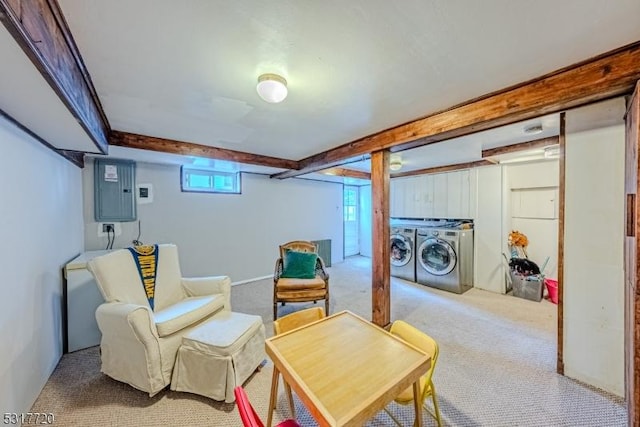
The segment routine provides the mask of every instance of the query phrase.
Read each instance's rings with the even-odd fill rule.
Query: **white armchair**
[[[170,384],[177,352],[182,342],[182,337],[204,321],[219,313],[231,311],[230,298],[230,279],[226,276],[199,278],[181,278],[177,248],[171,244],[158,245],[154,305],[153,311],[150,305],[132,254],[125,248],[93,259],[88,264],[88,268],[93,274],[106,302],[98,307],[96,314],[97,323],[102,334],[101,345],[102,372],[115,379],[128,384],[153,396]]]

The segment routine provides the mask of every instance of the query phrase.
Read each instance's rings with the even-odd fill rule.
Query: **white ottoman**
[[[178,351],[171,382],[171,390],[195,393],[216,400],[230,403],[235,401],[234,388],[244,383],[248,378],[265,359],[265,329],[261,316],[226,311],[218,314],[193,330],[182,338],[182,344]]]

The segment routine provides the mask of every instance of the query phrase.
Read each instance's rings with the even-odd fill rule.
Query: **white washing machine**
[[[416,278],[415,243],[416,245],[416,228],[407,226],[397,225],[390,226],[390,250],[391,276],[396,277],[415,282]]]
[[[417,232],[416,269],[416,281],[420,284],[460,294],[473,287],[473,229],[419,228]]]

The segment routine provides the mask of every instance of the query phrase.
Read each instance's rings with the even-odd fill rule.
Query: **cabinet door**
[[[533,188],[531,189],[513,189],[511,195],[512,207],[512,217],[521,218],[553,219],[557,218],[557,188]]]
[[[464,219],[471,217],[470,210],[470,189],[469,170],[464,170],[447,173],[447,218]]]
[[[390,182],[390,203],[389,201],[390,215],[392,217],[396,217],[400,216],[398,206],[399,208],[399,179],[391,179]]]
[[[472,218],[471,205],[471,187],[470,170],[464,170],[460,171],[461,183],[461,188],[460,192],[461,202],[460,216],[457,218],[465,219]]]
[[[433,218],[445,218],[447,215],[448,204],[447,199],[447,176],[446,172],[441,174],[435,174],[433,177]]]
[[[426,212],[426,194],[427,190],[425,184],[425,175],[415,176],[413,183],[415,210],[415,218],[423,218],[427,217]]]
[[[422,180],[423,190],[423,195],[422,218],[434,218],[434,175],[424,175]]]
[[[461,218],[462,206],[463,203],[462,198],[462,177],[460,171],[456,171],[447,173],[447,218]]]
[[[404,189],[404,207],[405,217],[410,218],[418,218],[418,207],[419,203],[418,196],[418,184],[416,179],[417,177],[412,176],[404,180],[405,184]]]
[[[408,217],[408,210],[407,197],[408,185],[407,178],[397,178],[391,181],[390,210],[390,216],[397,217]]]
[[[469,191],[469,218],[475,219],[477,216],[478,194],[478,174],[477,167],[468,171]]]

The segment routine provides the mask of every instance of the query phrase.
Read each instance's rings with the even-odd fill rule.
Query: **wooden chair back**
[[[298,240],[296,241],[292,241],[279,246],[280,253],[280,257],[283,258],[286,250],[291,250],[299,252],[306,252],[317,253],[317,248],[315,244],[309,241],[304,241]]]
[[[324,309],[321,307],[313,307],[307,309],[301,310],[279,318],[273,322],[274,330],[274,334],[278,335],[292,330],[305,325],[321,319],[326,316]]]
[[[431,366],[424,376],[425,380],[425,387],[429,385],[438,357],[439,350],[437,342],[430,336],[411,325],[401,320],[397,320],[391,325],[390,333],[397,336],[431,356]]]

